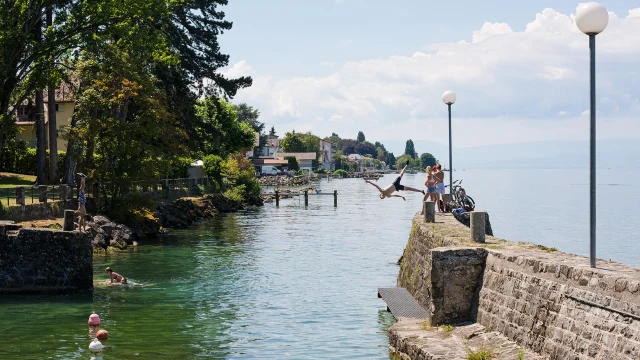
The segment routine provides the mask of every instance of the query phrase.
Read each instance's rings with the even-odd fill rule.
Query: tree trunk
[[[42,186],[48,182],[45,175],[46,157],[46,141],[44,119],[44,112],[43,95],[42,90],[36,90],[35,101],[36,108],[35,111],[36,134],[37,162],[37,183]],[[42,22],[41,19],[35,27],[36,39],[38,42],[42,42]]]
[[[63,184],[73,184],[74,180],[74,175],[76,166],[77,158],[79,157],[80,149],[80,145],[78,141],[71,137],[68,141],[67,150],[67,155],[65,160],[63,176]],[[75,128],[77,125],[77,121],[76,110],[74,107],[74,113],[71,119],[70,128]]]
[[[48,118],[49,140],[49,157],[50,161],[49,166],[49,180],[50,184],[58,184],[58,170],[57,166],[58,162],[57,145],[57,120],[56,107],[55,86],[49,86],[48,93]],[[48,6],[46,16],[47,26],[51,26],[53,18],[52,7]]]

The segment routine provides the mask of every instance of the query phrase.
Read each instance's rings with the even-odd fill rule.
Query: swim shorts
[[[444,183],[438,183],[436,186],[436,190],[439,194],[444,195],[445,193],[445,187]]]
[[[399,175],[394,181],[393,184],[397,192],[398,191],[402,191],[404,190],[404,186],[400,184],[401,178]]]

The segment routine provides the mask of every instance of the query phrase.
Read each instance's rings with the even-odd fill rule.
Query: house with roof
[[[255,153],[257,148],[259,148],[260,144],[260,135],[258,132],[254,132],[254,143],[252,148],[246,151],[245,156],[246,159],[251,159],[255,157]]]
[[[321,152],[320,157],[319,168],[324,170],[335,171],[335,156],[336,150],[335,145],[328,141],[320,140],[320,150]]]
[[[71,85],[64,83],[55,91],[56,128],[58,133],[57,142],[57,147],[59,151],[67,151],[67,141],[61,138],[62,128],[70,125],[72,116],[74,111],[75,102],[74,95]],[[25,141],[28,147],[36,148],[36,112],[35,103],[29,100],[20,104],[16,110],[16,123],[17,131],[16,138]],[[43,91],[44,107],[45,139],[48,144],[49,138],[49,130],[48,125],[49,121],[48,98],[47,91]]]
[[[280,140],[278,136],[276,135],[269,135],[269,136],[264,147],[262,151],[262,156],[270,157],[274,157],[277,154],[282,151],[281,147],[280,146]]]
[[[303,152],[295,153],[278,153],[276,157],[277,159],[284,160],[288,157],[295,157],[298,163],[301,170],[311,172],[313,169],[313,161],[316,161],[317,156],[315,152]]]

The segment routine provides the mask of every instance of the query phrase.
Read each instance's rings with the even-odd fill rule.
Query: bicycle
[[[447,204],[447,210],[452,209],[456,209],[461,208],[467,211],[473,211],[475,208],[475,203],[474,199],[467,194],[465,189],[461,185],[463,180],[457,180],[453,182],[453,189],[451,192],[451,200]],[[448,185],[444,186],[448,188]]]

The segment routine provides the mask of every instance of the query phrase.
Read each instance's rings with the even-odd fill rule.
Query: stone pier
[[[414,218],[411,235],[401,259],[398,286],[406,288],[432,315],[427,322],[402,319],[390,328],[390,350],[396,357],[406,359],[466,359],[469,352],[484,348],[493,351],[494,359],[513,359],[524,353],[524,359],[635,359],[640,359],[640,269],[613,262],[598,260],[596,269],[591,269],[587,258],[528,243],[515,243],[489,236],[485,237],[485,243],[472,242],[471,230],[449,215],[437,214],[435,223],[426,223],[421,215]]]

